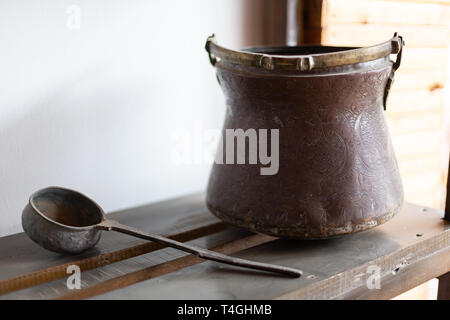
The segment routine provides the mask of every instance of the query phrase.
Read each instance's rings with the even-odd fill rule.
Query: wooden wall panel
[[[405,158],[420,157],[418,158],[428,156],[432,153],[436,155],[436,156],[440,156],[440,150],[442,149],[443,141],[443,131],[439,127],[431,131],[420,131],[411,133],[403,134],[391,135],[396,154],[399,162],[405,161]]]
[[[436,48],[420,47],[416,48],[407,46],[405,51],[402,56],[402,66],[401,70],[408,69],[420,70],[437,69],[435,68],[443,69],[443,67],[447,65],[448,61],[448,48]]]
[[[415,113],[398,114],[387,117],[389,128],[390,133],[395,136],[403,134],[407,134],[417,132],[428,131],[432,131],[443,126],[443,119],[440,110],[433,112],[427,112]]]
[[[356,1],[352,0],[342,0],[332,1],[324,1],[324,7],[323,12],[326,17],[323,26],[347,23],[357,24],[410,25],[416,26],[421,25],[433,25],[440,26],[445,25],[450,26],[450,6],[441,3],[397,1],[363,0]]]
[[[338,24],[320,28],[311,28],[305,29],[305,35],[312,32],[317,32],[319,29],[321,33],[321,42],[329,45],[340,46],[368,46],[385,41],[393,36],[394,31],[399,32],[404,38],[408,47],[416,47],[447,48],[450,36],[449,29],[444,26],[415,26],[393,25],[357,24],[352,24]]]
[[[443,160],[448,149],[444,144],[449,139],[445,139],[444,92],[448,77],[447,68],[449,57],[450,33],[450,0],[303,0],[304,20],[303,43],[316,43],[339,46],[367,46],[385,41],[397,32],[404,37],[406,44],[400,69],[396,74],[395,79],[388,102],[386,115],[405,189],[406,200],[434,207],[442,207],[442,192],[446,181],[447,163]]]
[[[407,91],[397,91],[389,96],[387,107],[387,113],[388,118],[394,117],[400,114],[400,115],[417,113],[428,112],[438,112],[442,115],[442,107],[444,103],[444,89],[438,89],[432,90],[426,89],[421,90]],[[398,80],[395,80],[395,85],[397,85]]]
[[[447,74],[446,69],[439,68],[435,69],[431,68],[425,70],[403,69],[401,66],[396,74],[394,79],[395,83],[392,87],[392,92],[406,91],[427,90],[431,91],[439,88],[443,88],[445,83],[447,79]]]

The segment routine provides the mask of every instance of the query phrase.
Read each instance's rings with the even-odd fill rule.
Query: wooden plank
[[[413,132],[415,133],[400,134],[395,136],[391,136],[392,141],[397,158],[400,160],[406,157],[410,157],[423,154],[424,153],[436,153],[440,154],[443,146],[443,130],[432,130],[434,131]]]
[[[369,276],[368,267],[375,265],[380,268],[381,282],[381,290],[386,284],[383,279],[393,272],[399,276],[389,280],[389,287],[394,281],[398,284],[403,280],[400,276],[407,270],[412,270],[422,262],[442,252],[448,253],[450,245],[450,226],[441,219],[443,211],[406,204],[399,215],[390,221],[376,228],[363,232],[338,238],[321,241],[309,241],[277,240],[242,251],[235,255],[259,261],[272,262],[301,269],[304,273],[300,279],[291,279],[250,271],[246,272],[242,270],[209,262],[200,263],[116,290],[94,297],[100,299],[263,299],[284,298],[307,299],[324,299],[344,297],[355,289],[364,287]],[[446,262],[436,258],[432,271],[422,267],[415,280],[425,282],[435,275],[435,270],[450,269]],[[367,290],[370,298],[375,290]]]
[[[88,288],[80,290],[78,290],[58,298],[63,300],[76,299],[84,299],[89,298],[111,291],[115,290],[149,279],[154,278],[183,269],[184,268],[204,262],[204,260],[193,255],[187,255],[172,261],[153,266],[119,277],[110,280]],[[212,248],[210,249],[228,255],[250,248],[275,240],[275,238],[258,234],[232,241]]]
[[[105,283],[118,285],[128,283],[124,278],[129,276],[134,279],[145,270],[156,268],[161,271],[159,265],[167,265],[172,261],[176,262],[178,260],[189,255],[182,251],[171,248],[166,248],[141,255],[86,271],[81,272],[81,290],[75,290],[77,294],[85,293],[90,296],[88,293],[95,291],[98,286]],[[67,274],[62,278],[58,279],[35,286],[1,295],[0,299],[9,300],[22,299],[54,299],[73,294],[74,290],[70,290],[66,284],[68,275]],[[249,237],[252,233],[236,228],[228,228],[227,230],[204,236],[188,242],[190,244],[202,247],[223,247],[227,250],[231,247],[233,242]]]
[[[339,299],[358,300],[364,299],[379,300],[387,300],[395,297],[424,283],[424,279],[423,275],[426,274],[428,279],[432,279],[446,272],[450,267],[450,249],[447,248],[420,260],[413,265],[414,266],[405,265],[399,273],[386,273],[382,279],[383,290],[364,290],[364,288],[359,288],[339,297]]]
[[[394,82],[392,86],[392,93],[396,93],[400,91],[404,91],[427,90],[432,91],[432,90],[444,88],[447,78],[446,69],[427,69],[426,71],[422,70],[412,69],[404,69],[400,68],[395,74]]]
[[[440,26],[411,26],[395,25],[391,26],[385,25],[375,25],[343,24],[320,28],[309,28],[305,29],[305,35],[312,34],[321,33],[321,44],[340,46],[370,46],[387,40],[391,38],[396,31],[405,38],[406,48],[420,47],[447,48],[450,41],[450,33],[449,28]]]
[[[403,158],[400,160],[398,160],[398,164],[400,172],[402,176],[406,176],[411,174],[415,174],[425,172],[440,172],[442,158],[439,154],[425,154],[427,153],[421,155]]]
[[[412,3],[410,2],[419,3],[434,3],[446,5],[450,5],[450,0],[388,0],[390,1],[404,3]]]
[[[295,292],[297,294],[307,286],[326,280],[334,279],[339,270],[354,270],[349,273],[355,275],[355,271],[374,260],[381,259],[385,264],[385,268],[397,268],[395,262],[406,260],[411,264],[416,263],[414,258],[420,259],[433,253],[448,247],[448,225],[441,224],[442,220],[436,219],[442,213],[433,209],[422,210],[422,208],[406,204],[402,212],[393,220],[375,229],[361,233],[324,241],[298,241],[278,240],[266,242],[264,237],[250,244],[244,245],[235,234],[231,234],[232,230],[224,231],[228,236],[222,238],[224,250],[232,250],[227,252],[240,252],[236,255],[256,260],[300,267],[305,271],[302,282],[259,272],[221,265],[211,262],[200,263],[192,258],[178,257],[174,256],[172,261],[146,267],[142,263],[137,271],[99,282],[83,291],[88,297],[137,282],[131,286],[105,294],[113,294],[113,299],[118,292],[123,292],[125,298],[148,298],[152,296],[162,298],[169,296],[173,298],[188,293],[190,298],[205,292],[209,298],[226,297],[243,298],[263,294],[266,298],[274,292],[277,296]],[[202,238],[202,243],[216,246],[219,233]],[[146,289],[143,295],[137,295],[140,290],[130,289],[148,282],[151,282],[150,289]],[[245,287],[243,294],[237,283],[247,282],[256,291],[248,292]],[[51,290],[56,287],[42,285],[28,289],[37,294],[44,288]],[[329,289],[324,292],[329,295],[336,291],[336,283],[331,283]],[[203,197],[198,197],[197,208],[203,208]],[[418,240],[413,236],[416,231],[424,235]],[[224,288],[212,294],[207,291],[215,288]],[[417,252],[420,256],[410,257],[411,252]],[[142,282],[138,282],[153,276],[159,277]],[[189,291],[179,290],[187,285]],[[196,290],[189,290],[189,286],[195,286]],[[194,209],[195,204],[191,203],[190,211]],[[354,290],[353,285],[344,290]],[[265,241],[264,245],[254,246]],[[205,218],[210,214],[203,212]],[[316,296],[309,294],[309,299]],[[240,292],[229,292],[236,289]],[[240,251],[248,246],[248,250]],[[43,294],[48,297],[50,293]],[[158,254],[153,252],[148,255]],[[211,280],[214,284],[211,288]],[[389,260],[390,264],[385,263]]]
[[[423,89],[420,90],[396,92],[392,92],[389,96],[387,104],[387,111],[386,115],[388,118],[394,116],[401,116],[405,114],[410,114],[426,112],[443,112],[444,98],[444,89],[428,90]]]
[[[423,131],[427,131],[439,129],[443,129],[444,125],[443,112],[429,112],[414,113],[410,114],[398,115],[391,115],[387,117],[388,124],[390,133],[393,135],[418,132]]]
[[[323,11],[322,26],[326,26],[340,24],[380,24],[403,25],[441,25],[450,26],[450,6],[438,3],[402,2],[372,0],[324,0]]]
[[[53,253],[42,248],[33,242],[23,233],[0,238],[0,292],[4,293],[66,276],[66,267],[71,264],[76,263],[84,270],[95,268],[145,253],[160,249],[159,245],[122,234],[113,232],[104,232],[101,240],[97,246],[82,254],[70,256]],[[181,197],[176,199],[116,212],[109,215],[112,219],[118,220],[122,223],[149,231],[174,237],[182,241],[186,241],[200,237],[206,234],[214,233],[228,227],[208,212],[204,204],[204,197],[202,193]]]
[[[417,69],[425,71],[435,69],[439,69],[446,70],[449,62],[449,52],[447,48],[429,48],[411,47],[405,46],[402,56],[401,66],[399,70],[412,69]]]
[[[72,261],[15,277],[0,281],[0,295],[48,282],[53,280],[67,277],[67,268],[72,265],[77,265],[81,271],[85,271],[93,269],[99,270],[99,268],[105,266],[138,256],[165,248],[165,246],[154,242],[147,242],[131,247],[112,252],[105,253],[95,256],[78,260]],[[188,241],[219,232],[230,227],[223,223],[216,223],[205,227],[197,228],[168,237],[179,241],[184,242]],[[116,268],[119,266],[116,264]]]

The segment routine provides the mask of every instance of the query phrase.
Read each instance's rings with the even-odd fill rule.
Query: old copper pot
[[[362,231],[389,221],[400,210],[403,200],[403,188],[393,148],[383,112],[395,70],[400,66],[403,38],[395,34],[390,40],[374,46],[361,48],[318,46],[254,48],[235,51],[219,46],[213,36],[208,38],[206,45],[211,63],[216,67],[217,77],[226,99],[227,109],[223,130],[224,137],[226,129],[242,129],[245,133],[249,129],[278,129],[278,147],[279,167],[276,174],[267,175],[261,174],[262,164],[249,163],[249,152],[245,156],[246,163],[214,163],[207,188],[207,206],[212,213],[226,222],[254,231],[282,237],[320,239]],[[390,60],[390,54],[396,54],[396,62]],[[250,139],[245,139],[246,146],[250,146]]]

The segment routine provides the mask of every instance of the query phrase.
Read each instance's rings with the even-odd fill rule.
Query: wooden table
[[[310,241],[282,240],[241,230],[223,223],[210,214],[204,206],[204,194],[196,194],[113,213],[111,217],[121,222],[144,230],[171,236],[176,239],[244,258],[299,268],[303,271],[302,277],[295,279],[209,262],[173,249],[113,232],[104,232],[100,243],[94,248],[80,255],[73,256],[61,255],[47,251],[35,244],[22,233],[0,238],[0,299],[64,299],[87,298],[114,299],[345,299],[389,299],[426,281],[440,276],[439,296],[442,300],[450,296],[449,282],[450,260],[450,224],[444,220],[442,211],[406,203],[399,215],[383,225],[371,230],[335,239]],[[77,264],[81,269],[81,290],[71,290],[67,288],[67,266]]]

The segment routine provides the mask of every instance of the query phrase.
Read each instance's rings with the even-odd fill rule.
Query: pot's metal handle
[[[210,48],[210,44],[212,43],[216,43],[215,34],[212,34],[212,35],[208,37],[205,45],[205,49],[208,53],[209,58],[210,62],[214,67],[217,62],[217,58],[213,55],[212,54]]]
[[[394,76],[395,72],[400,66],[402,54],[402,49],[405,43],[404,42],[402,37],[397,34],[397,32],[396,32],[392,40],[392,54],[397,54],[396,61],[394,62],[388,79],[386,85],[383,98],[383,107],[386,112],[386,107],[388,95],[394,79]]]

